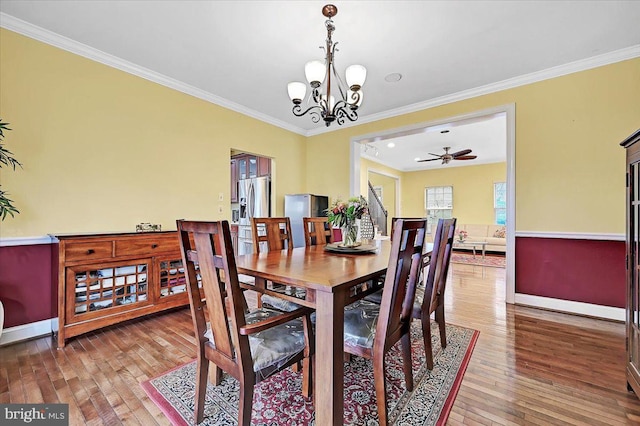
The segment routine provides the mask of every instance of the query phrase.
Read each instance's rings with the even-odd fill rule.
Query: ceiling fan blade
[[[454,160],[470,160],[475,159],[478,157],[475,155],[464,155],[462,156],[454,157]]]
[[[429,153],[427,154],[435,156],[437,157],[441,157],[443,155],[439,154]]]
[[[470,149],[464,149],[466,150],[462,150],[455,153],[451,154],[453,158],[460,157],[460,156],[464,156],[472,152],[472,150]]]
[[[434,158],[430,159],[419,160],[416,162],[420,162],[435,161],[440,160],[440,158]]]

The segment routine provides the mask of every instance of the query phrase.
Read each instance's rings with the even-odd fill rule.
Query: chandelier
[[[336,70],[334,63],[334,55],[336,51],[337,42],[333,44],[332,37],[335,27],[331,18],[336,15],[338,11],[336,6],[329,4],[323,7],[322,12],[324,16],[328,18],[325,22],[327,32],[326,47],[322,47],[325,52],[325,61],[316,60],[309,62],[305,65],[305,76],[311,88],[311,93],[305,106],[310,105],[305,111],[301,103],[305,96],[307,87],[305,83],[299,82],[292,82],[288,84],[288,94],[294,105],[292,111],[294,115],[300,117],[309,113],[313,122],[317,123],[322,119],[327,127],[335,120],[339,125],[344,124],[346,119],[356,121],[358,117],[357,110],[362,103],[363,95],[361,88],[366,78],[366,68],[361,65],[351,65],[345,70],[346,87]]]

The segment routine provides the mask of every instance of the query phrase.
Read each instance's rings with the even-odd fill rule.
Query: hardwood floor
[[[446,299],[447,322],[480,330],[480,335],[448,422],[452,425],[509,425],[538,424],[611,425],[640,424],[640,402],[634,394],[627,392],[625,374],[625,332],[623,324],[521,307],[508,306],[504,304],[505,270],[497,268],[452,264]],[[140,382],[195,358],[193,332],[188,308],[127,323],[71,339],[65,349],[57,350],[51,336],[0,348],[0,403],[64,402],[70,405],[70,425],[170,424],[140,386]]]

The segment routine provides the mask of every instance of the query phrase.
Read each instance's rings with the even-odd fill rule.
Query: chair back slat
[[[418,220],[425,219],[426,221],[426,218],[412,217],[404,217],[400,218],[396,217],[392,217],[391,222],[391,233],[389,234],[391,241],[393,238],[393,231],[395,224],[398,219],[411,220]]]
[[[322,245],[328,244],[334,242],[332,230],[327,217],[304,217],[303,222],[305,241],[305,246]]]
[[[243,362],[251,363],[248,338],[239,334],[239,328],[245,325],[243,296],[238,281],[229,225],[228,221],[212,222],[177,221],[186,276],[188,283],[190,305],[198,340],[203,341],[207,330],[204,312],[204,303],[200,296],[198,276],[204,292],[209,322],[215,346],[211,345],[210,349],[221,354],[227,359],[236,363],[241,368]],[[237,358],[238,351],[242,356]]]
[[[443,295],[445,290],[450,261],[455,234],[456,218],[450,219],[439,219],[434,238],[434,246],[430,261],[429,268],[425,282],[425,297],[423,302],[422,313],[429,315],[438,305],[438,298]]]
[[[384,285],[379,318],[378,318],[374,351],[393,345],[399,337],[407,332],[411,322],[411,316],[415,293],[422,260],[427,223],[426,219],[398,219],[394,226],[391,252]]]
[[[286,249],[290,250],[293,249],[293,244],[290,221],[289,217],[274,217],[270,218],[251,218],[253,245],[253,249],[254,253],[261,253],[260,243],[266,242],[267,247],[267,251],[281,250]]]

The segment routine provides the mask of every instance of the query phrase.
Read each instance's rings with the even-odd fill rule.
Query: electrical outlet
[[[223,201],[224,199],[224,194],[225,193],[221,192],[220,191],[218,199],[219,201]]]
[[[218,211],[219,213],[223,213],[223,206],[221,205],[218,206]]]

